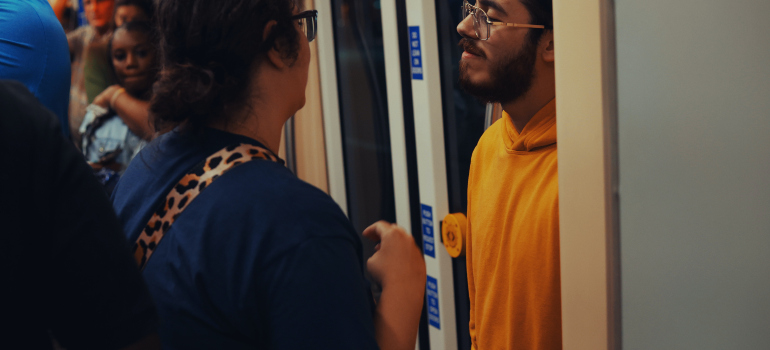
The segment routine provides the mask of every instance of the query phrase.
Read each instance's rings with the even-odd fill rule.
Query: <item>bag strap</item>
[[[261,159],[281,163],[283,162],[268,149],[250,144],[242,143],[228,146],[216,152],[194,167],[172,188],[163,201],[158,207],[135,242],[133,250],[136,261],[141,271],[146,266],[147,262],[165,234],[174,222],[189,204],[206,188],[216,179],[236,166],[252,160]]]

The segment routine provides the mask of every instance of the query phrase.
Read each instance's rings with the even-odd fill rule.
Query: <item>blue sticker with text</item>
[[[425,204],[421,204],[422,229],[423,241],[423,250],[425,255],[435,258],[434,230],[432,211],[431,207]]]
[[[409,29],[410,56],[411,60],[411,65],[412,79],[417,80],[423,80],[423,74],[421,50],[419,26],[410,26]]]
[[[429,324],[440,330],[440,324],[438,296],[437,280],[431,276],[427,276],[426,293],[428,305],[427,305]]]

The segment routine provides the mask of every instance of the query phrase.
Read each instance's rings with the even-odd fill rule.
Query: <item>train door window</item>
[[[334,34],[341,126],[342,130],[348,210],[348,215],[355,229],[359,232],[377,220],[395,221],[395,209],[389,132],[381,17],[378,1],[333,0]],[[365,260],[374,253],[374,244],[364,239],[364,256]]]

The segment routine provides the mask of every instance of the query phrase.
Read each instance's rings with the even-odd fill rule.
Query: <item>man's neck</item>
[[[515,101],[502,104],[502,108],[510,117],[517,132],[521,133],[524,128],[533,117],[554,98],[542,101],[527,100],[525,96]]]
[[[537,72],[543,77],[534,79],[531,88],[521,97],[513,101],[501,103],[502,108],[510,117],[517,132],[521,133],[529,121],[544,107],[555,98],[555,87],[553,70],[545,70],[541,69]]]

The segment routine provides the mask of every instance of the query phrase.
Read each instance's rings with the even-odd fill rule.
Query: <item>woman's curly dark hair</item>
[[[185,123],[185,130],[199,130],[217,118],[227,120],[231,114],[244,106],[247,100],[248,88],[252,70],[271,48],[277,47],[281,49],[285,59],[295,61],[299,50],[299,34],[290,18],[295,7],[299,6],[296,0],[158,0],[156,15],[160,37],[161,73],[155,85],[150,107],[151,119],[156,131],[163,132]],[[266,40],[262,40],[264,27],[271,20],[277,20]]]

